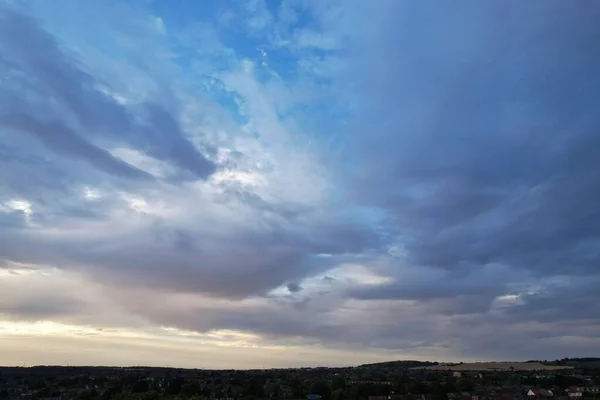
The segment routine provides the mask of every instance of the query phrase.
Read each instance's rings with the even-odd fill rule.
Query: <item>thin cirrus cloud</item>
[[[546,358],[585,355],[600,350],[600,316],[589,305],[597,302],[599,217],[595,199],[600,195],[598,116],[599,60],[592,49],[599,9],[592,3],[575,9],[557,1],[428,5],[422,2],[381,1],[376,4],[330,0],[313,4],[293,1],[222,3],[200,8],[195,4],[90,3],[74,8],[65,0],[61,14],[41,1],[0,4],[0,290],[0,333],[8,346],[26,337],[32,348],[61,347],[65,337],[74,338],[75,348],[61,361],[49,352],[10,353],[10,362],[109,363],[93,350],[97,346],[127,347],[118,363],[174,364],[164,353],[148,360],[146,349],[170,347],[174,352],[192,346],[201,361],[181,357],[180,365],[213,367],[350,364],[393,357],[452,359]],[[231,357],[232,348],[240,354],[239,365]],[[281,350],[298,360],[284,362]]]

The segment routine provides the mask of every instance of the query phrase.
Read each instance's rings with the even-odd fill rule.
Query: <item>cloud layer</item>
[[[596,199],[600,196],[600,120],[595,110],[600,103],[600,60],[593,51],[600,8],[590,3],[576,9],[559,2],[508,2],[504,7],[476,2],[430,6],[422,2],[381,1],[374,5],[333,0],[316,3],[302,1],[217,3],[212,7],[88,3],[74,8],[65,0],[63,14],[43,2],[0,3],[0,294],[1,334],[12,344],[16,325],[38,340],[40,320],[56,340],[90,333],[119,347],[115,332],[181,347],[191,340],[211,355],[205,365],[216,365],[220,346],[261,347],[267,352],[259,365],[282,365],[276,350],[307,351],[294,365],[355,363],[385,355],[437,359],[547,358],[588,355],[600,350],[600,315],[592,305],[598,302],[600,217]],[[100,357],[78,362],[105,362]],[[328,349],[322,358],[314,348]]]

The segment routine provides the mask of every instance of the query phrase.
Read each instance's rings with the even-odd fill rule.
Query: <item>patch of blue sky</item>
[[[225,2],[215,1],[201,1],[179,0],[171,0],[169,1],[156,1],[151,4],[153,12],[162,18],[167,26],[177,26],[178,30],[184,28],[199,21],[217,21],[219,16],[227,11]]]
[[[237,123],[244,125],[249,123],[249,119],[242,110],[245,103],[245,99],[235,91],[229,90],[225,84],[219,79],[210,75],[199,76],[196,86],[198,89],[212,100],[231,113],[232,116]]]
[[[236,57],[236,53],[232,48],[222,47],[218,52],[210,51],[203,51],[202,47],[201,49],[192,48],[187,44],[182,44],[175,41],[172,43],[170,48],[175,55],[174,62],[185,71],[192,73],[217,73],[227,71],[237,66],[239,62]],[[202,62],[206,65],[210,65],[210,71],[206,70],[206,67],[202,67]]]
[[[269,68],[276,72],[277,76],[286,81],[291,81],[297,78],[300,73],[298,65],[298,57],[287,48],[275,48],[266,46],[261,49],[267,53],[263,60]]]
[[[94,13],[106,13],[105,9],[93,7],[93,3],[89,3],[90,7],[78,7],[74,8],[64,7],[57,7],[53,2],[41,1],[33,1],[30,3],[24,3],[27,7],[28,13],[38,19],[43,27],[48,29],[55,36],[59,37],[60,42],[73,46],[73,49],[79,49],[87,47],[88,44],[92,44],[97,53],[116,59],[122,59],[128,57],[126,50],[119,43],[117,39],[116,31],[112,31],[107,35],[106,31],[102,29],[94,29],[93,19]]]
[[[249,36],[244,32],[236,30],[230,30],[219,30],[219,39],[222,41],[223,45],[234,50],[238,59],[247,59],[254,60],[260,58],[261,54],[259,49],[265,46],[265,41]]]
[[[319,143],[320,148],[326,151],[336,153],[344,147],[349,122],[353,116],[350,109],[332,97],[326,97],[314,99],[294,105],[285,109],[277,109],[278,118],[282,120],[289,118],[293,118],[297,126],[302,130],[304,137],[313,142]]]
[[[298,63],[298,57],[287,48],[273,47],[264,41],[246,37],[244,35],[229,32],[221,35],[224,45],[233,50],[238,60],[246,59],[252,61],[255,66],[255,75],[257,80],[261,83],[266,83],[267,81],[276,77],[286,82],[292,82],[300,76],[301,72]]]

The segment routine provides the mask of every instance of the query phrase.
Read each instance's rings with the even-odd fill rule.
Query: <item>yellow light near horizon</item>
[[[191,343],[221,347],[280,349],[287,348],[284,346],[269,345],[263,342],[259,335],[233,330],[216,330],[204,333],[177,329],[172,327],[164,327],[141,329],[108,329],[60,323],[52,321],[41,321],[31,322],[0,320],[0,338],[5,337],[25,336],[32,337],[94,337],[98,339],[144,339],[157,343],[161,342],[168,343]]]
[[[85,328],[66,325],[49,321],[24,322],[0,321],[0,335],[66,335],[80,331]]]

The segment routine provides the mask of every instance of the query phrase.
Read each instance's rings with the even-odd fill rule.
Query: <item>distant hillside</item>
[[[426,367],[439,365],[439,362],[420,361],[412,360],[401,360],[399,361],[394,361],[384,362],[369,364],[364,364],[357,367],[358,368],[367,368],[390,369],[399,369],[418,368],[422,368]]]
[[[518,371],[526,371],[559,370],[577,368],[600,368],[600,358],[596,357],[587,357],[583,358],[567,358],[551,361],[532,360],[524,362],[487,362],[465,363],[443,363],[427,361],[407,360],[403,360],[366,364],[361,365],[355,368],[364,369],[394,370],[397,369],[418,369],[463,371],[490,371],[492,370],[505,371],[513,370]]]
[[[555,365],[564,366],[571,366],[577,368],[600,368],[600,358],[596,357],[586,357],[582,358],[566,358],[554,361],[549,364]]]
[[[538,362],[481,362],[477,363],[464,363],[453,365],[438,365],[425,367],[426,369],[435,370],[469,371],[508,371],[512,370],[519,371],[532,371],[551,370],[572,369],[574,366],[564,365],[549,365]]]

